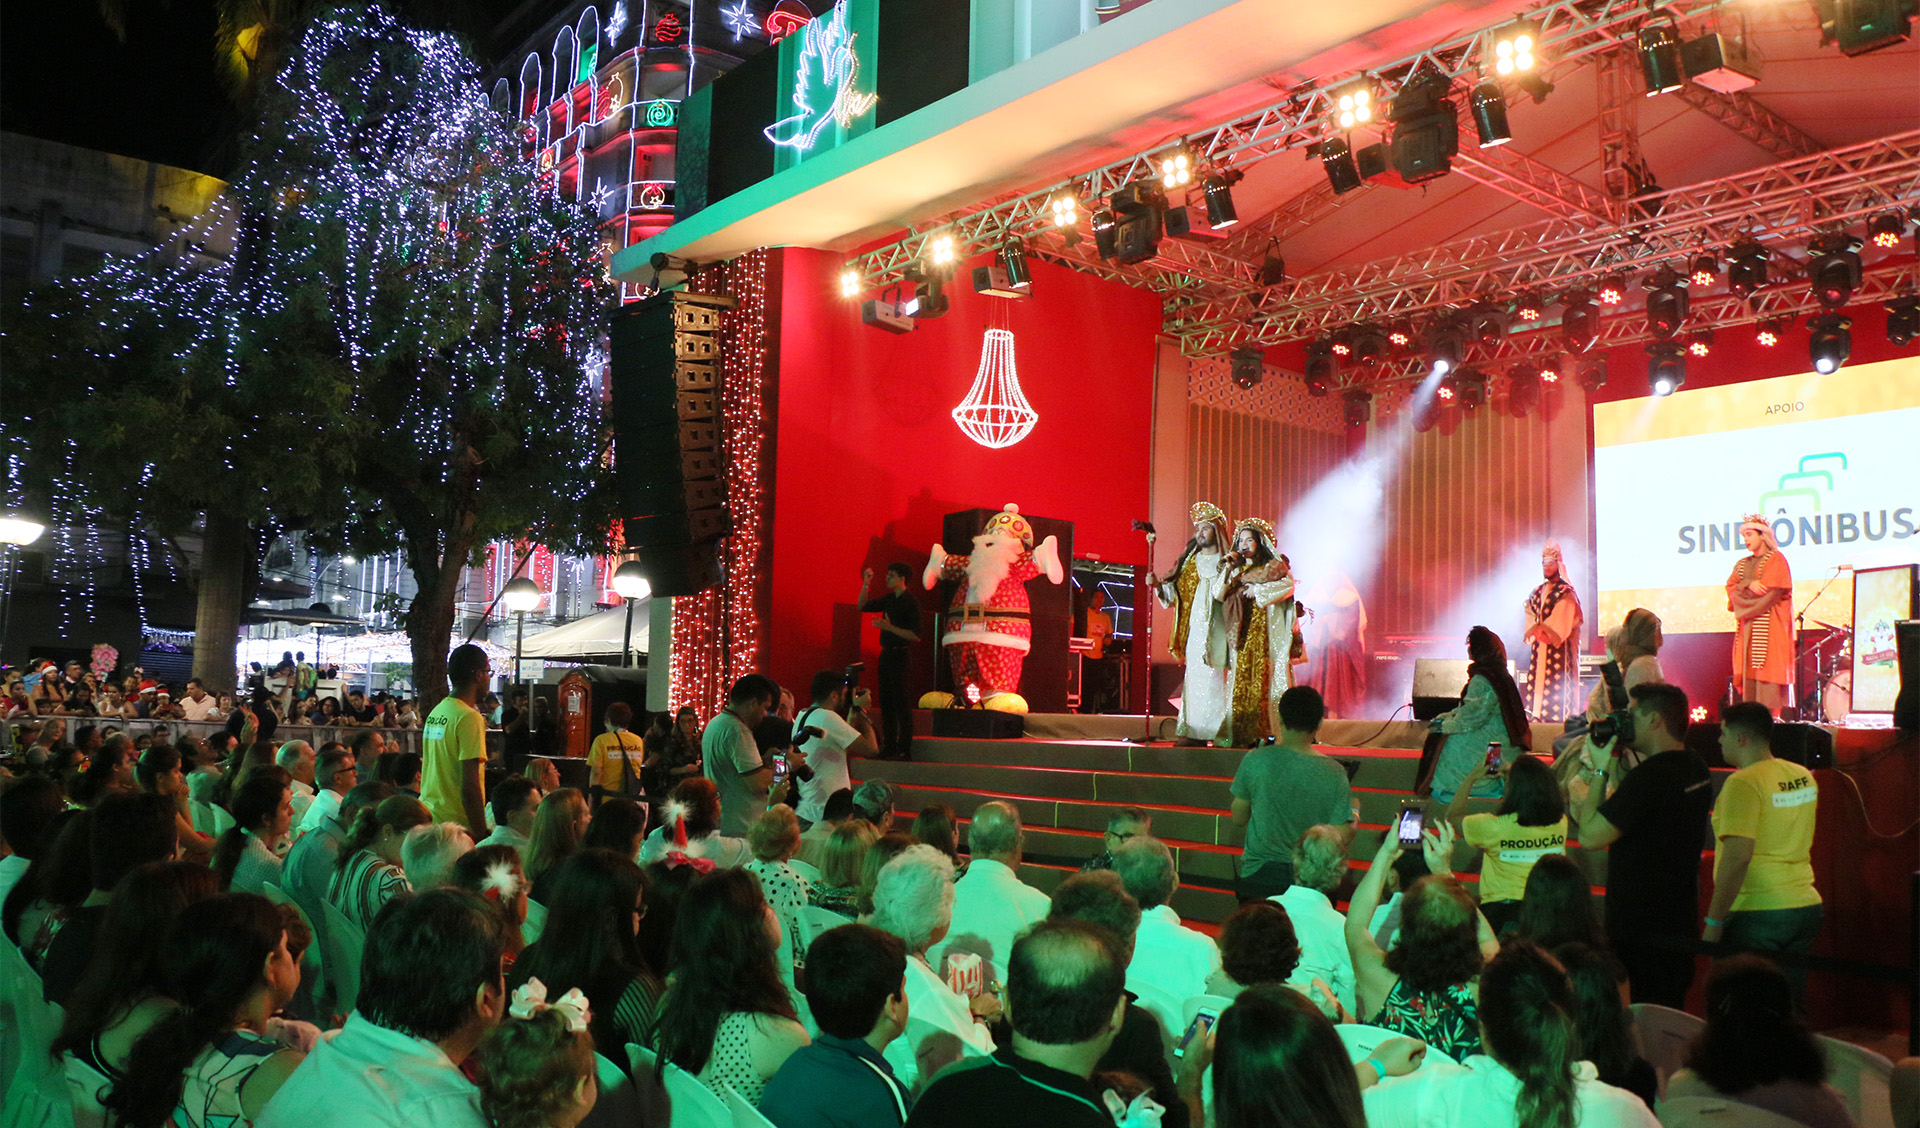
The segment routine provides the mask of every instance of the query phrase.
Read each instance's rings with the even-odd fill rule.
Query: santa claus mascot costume
[[[943,622],[942,644],[946,647],[954,683],[964,700],[1003,712],[1025,713],[1028,705],[1018,693],[1024,659],[1030,649],[1032,632],[1031,609],[1026,582],[1043,573],[1054,585],[1065,579],[1056,537],[1049,536],[1034,548],[1032,524],[1009,503],[973,539],[969,555],[952,555],[940,544],[933,545],[922,583],[930,591],[940,579],[959,583]],[[929,693],[922,707],[945,707],[955,703],[952,695]]]

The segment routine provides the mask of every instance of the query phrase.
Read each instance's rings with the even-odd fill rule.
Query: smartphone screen
[[[1204,1008],[1197,1012],[1175,1050],[1176,1056],[1183,1056],[1187,1047],[1194,1043],[1196,1039],[1205,1037],[1217,1021],[1219,1012]]]
[[[783,754],[774,754],[773,759],[773,772],[772,779],[773,783],[778,784],[785,781],[788,773],[788,764],[787,757]]]
[[[1420,843],[1424,825],[1424,809],[1416,807],[1402,809],[1398,825],[1399,839],[1404,846],[1417,847]]]
[[[1494,741],[1489,743],[1486,758],[1486,768],[1489,773],[1500,771],[1502,758],[1502,746],[1500,742]]]

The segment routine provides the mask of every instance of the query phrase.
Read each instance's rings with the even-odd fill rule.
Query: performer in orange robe
[[[1742,700],[1760,702],[1777,714],[1788,702],[1793,672],[1794,638],[1790,568],[1763,516],[1753,513],[1742,522],[1741,533],[1750,554],[1736,563],[1726,585],[1729,610],[1735,614],[1737,626],[1733,649],[1733,675]]]

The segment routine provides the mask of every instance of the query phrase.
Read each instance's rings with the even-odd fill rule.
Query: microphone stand
[[[1814,597],[1801,607],[1795,616],[1796,631],[1795,636],[1795,674],[1796,704],[1799,704],[1800,687],[1799,683],[1805,651],[1804,635],[1807,612],[1811,605],[1817,603],[1831,585],[1848,566],[1836,566],[1834,574],[1828,577]],[[1824,713],[1824,683],[1815,697],[1813,709],[1819,723],[1830,723],[1830,718]],[[1818,654],[1816,654],[1815,682],[1819,681]],[[1803,705],[1801,713],[1807,712]]]
[[[1149,744],[1153,740],[1152,711],[1152,607],[1158,598],[1155,585],[1147,585],[1148,600],[1144,622],[1144,644],[1143,729],[1141,736],[1128,739],[1132,743]],[[1151,522],[1135,519],[1132,523],[1133,530],[1145,532],[1148,549],[1147,571],[1153,572],[1152,551],[1158,537]],[[1136,608],[1136,620],[1140,616]]]

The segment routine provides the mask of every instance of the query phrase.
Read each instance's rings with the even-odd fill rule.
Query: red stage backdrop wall
[[[804,697],[807,680],[819,669],[865,660],[871,687],[878,635],[852,607],[863,565],[876,571],[872,594],[882,594],[884,571],[893,560],[911,564],[929,629],[935,607],[916,580],[947,511],[1017,503],[1023,511],[1075,522],[1076,554],[1127,563],[1145,563],[1145,544],[1129,522],[1149,513],[1148,444],[1159,300],[1152,294],[1032,260],[1034,297],[1018,303],[973,293],[964,264],[950,287],[951,312],[900,337],[861,324],[857,305],[838,296],[839,255],[789,248],[784,257],[777,326],[779,381],[768,672]],[[965,437],[948,413],[965,397],[979,364],[983,334],[996,312],[1008,316],[1021,383],[1040,419],[1028,438],[1006,449],[990,450]],[[916,645],[914,693],[932,688],[933,642]]]

